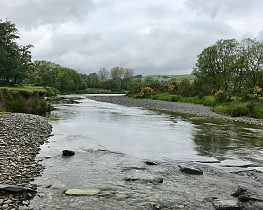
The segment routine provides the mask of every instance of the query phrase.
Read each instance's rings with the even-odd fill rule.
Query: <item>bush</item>
[[[31,113],[34,114],[44,114],[50,111],[51,111],[51,107],[47,102],[47,101],[43,99],[39,99],[39,101],[38,99],[32,108],[32,109]]]
[[[7,101],[6,100],[6,105],[7,111],[15,112],[19,112],[22,113],[26,111],[26,99],[22,97],[18,97],[11,99]]]
[[[216,102],[222,103],[223,102],[229,102],[231,101],[231,97],[229,93],[225,92],[222,90],[218,90],[214,95]]]
[[[213,108],[213,111],[217,113],[225,114],[229,115],[233,117],[246,116],[248,116],[250,112],[249,109],[248,104],[246,103],[231,103],[227,104],[221,104]]]
[[[149,87],[144,87],[140,92],[139,96],[143,98],[148,97],[153,93],[153,89]]]
[[[216,105],[216,101],[214,96],[204,96],[201,100],[202,102],[201,103],[206,106],[211,106],[212,107]]]
[[[171,99],[172,102],[177,102],[181,101],[182,97],[183,96],[177,95],[173,95]]]

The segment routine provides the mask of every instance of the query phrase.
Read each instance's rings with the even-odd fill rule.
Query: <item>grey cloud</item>
[[[190,8],[197,11],[199,15],[200,15],[204,14],[212,18],[215,18],[219,16],[222,18],[223,16],[228,17],[233,16],[237,17],[241,17],[246,14],[257,11],[261,13],[261,12],[263,8],[263,1],[261,0],[253,0],[249,1],[245,0],[219,0],[221,1],[213,0],[185,0],[185,5]]]
[[[81,19],[90,13],[95,10],[95,5],[92,1],[88,0],[73,0],[75,1],[69,0],[28,0],[10,1],[0,0],[1,5],[0,10],[1,17],[10,19],[18,25],[22,27],[28,28],[37,27],[44,24],[59,24],[74,20],[79,20]]]
[[[236,38],[242,38],[246,36],[262,37],[262,15],[259,9],[262,5],[261,0],[251,0],[255,5],[244,0],[224,0],[220,1],[212,0],[154,0],[148,1],[134,0],[130,1],[118,0],[79,0],[75,1],[63,0],[31,0],[9,1],[0,0],[4,6],[0,8],[0,13],[2,18],[8,17],[18,25],[23,43],[31,43],[36,46],[32,51],[33,59],[42,59],[49,60],[85,73],[97,72],[101,67],[111,68],[115,66],[121,66],[135,69],[136,73],[149,74],[163,74],[190,73],[196,61],[198,54],[206,47],[214,43],[219,39]],[[244,22],[248,25],[243,27]]]

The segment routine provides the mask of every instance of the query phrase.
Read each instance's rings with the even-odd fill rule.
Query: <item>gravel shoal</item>
[[[29,200],[33,198],[36,188],[35,184],[31,184],[35,177],[39,176],[44,167],[34,160],[40,149],[40,147],[48,138],[52,130],[52,127],[45,118],[38,116],[26,114],[15,113],[15,114],[0,115],[0,185],[12,185],[24,187],[32,190],[31,192],[17,193],[9,193],[0,190],[0,209],[4,209],[10,210],[23,208],[29,205]]]
[[[204,117],[218,119],[228,120],[250,124],[256,125],[263,126],[263,119],[259,119],[244,117],[232,117],[219,114],[215,113],[211,110],[211,107],[195,104],[176,102],[163,101],[148,99],[136,99],[125,96],[89,96],[88,98],[96,101],[105,102],[122,105],[130,107],[140,107],[153,110],[162,110],[172,112],[192,115],[200,117]]]

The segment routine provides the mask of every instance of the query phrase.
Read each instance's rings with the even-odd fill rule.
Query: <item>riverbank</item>
[[[34,160],[39,151],[42,144],[47,140],[50,135],[52,128],[45,118],[33,115],[16,113],[14,114],[0,115],[0,209],[18,209],[19,206],[25,206],[29,205],[29,200],[33,197],[36,190],[36,185],[31,184],[35,177],[39,176],[44,167]],[[9,187],[10,192],[3,190],[8,185],[19,187],[22,189],[20,193],[13,193],[11,188]],[[15,191],[19,189],[14,189]]]
[[[211,107],[195,104],[176,102],[163,101],[148,99],[138,99],[132,98],[125,96],[90,96],[87,98],[98,101],[122,105],[130,107],[140,107],[153,110],[159,110],[177,113],[192,115],[200,117],[219,119],[226,120],[256,125],[263,126],[263,119],[259,119],[244,117],[232,117],[219,114],[212,112]]]

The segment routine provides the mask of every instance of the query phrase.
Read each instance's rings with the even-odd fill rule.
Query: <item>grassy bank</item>
[[[168,93],[153,93],[144,96],[145,98],[149,98],[154,100],[158,100],[176,102],[199,104],[212,107],[212,110],[217,113],[227,115],[234,117],[244,116],[256,118],[263,118],[263,102],[259,100],[257,100],[243,101],[237,98],[233,98],[229,101],[225,102],[219,101],[218,102],[214,96],[194,97],[185,97]]]
[[[51,110],[51,106],[46,102],[45,97],[46,96],[48,96],[56,94],[56,90],[49,88],[35,87],[31,86],[27,86],[25,87],[1,87],[0,90],[0,112],[12,112],[27,113],[34,114],[43,115]]]

